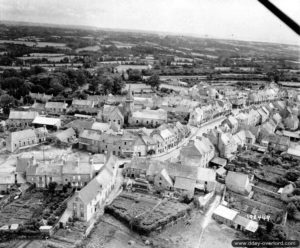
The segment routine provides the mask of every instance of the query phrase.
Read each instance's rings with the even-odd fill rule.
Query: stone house
[[[46,112],[53,114],[58,114],[56,115],[64,114],[66,112],[68,105],[67,103],[63,102],[48,102],[45,104],[45,108]]]
[[[39,115],[38,112],[34,111],[17,111],[11,110],[13,111],[10,111],[9,117],[6,122],[6,127],[9,128],[13,127],[18,128],[25,128],[31,125],[34,119]]]
[[[183,165],[202,167],[207,167],[210,160],[212,160],[215,154],[215,149],[213,145],[208,138],[202,137],[198,137],[194,140],[190,140],[188,144],[181,149],[180,154],[180,160]]]
[[[90,221],[97,211],[105,206],[107,198],[114,187],[115,183],[114,173],[112,169],[108,168],[107,166],[103,166],[103,167],[96,177],[90,181],[87,185],[80,190],[75,192],[74,196],[70,199],[67,205],[67,209],[72,212],[72,216],[77,218],[82,221],[86,222]]]
[[[41,128],[31,129],[27,129],[20,131],[14,132],[10,132],[6,140],[6,148],[9,152],[13,152],[17,150],[28,148],[44,142],[45,142],[47,137],[48,137],[48,132],[46,128],[42,127]]]
[[[247,174],[237,173],[238,172],[229,171],[225,179],[225,184],[227,188],[227,190],[229,190],[242,195],[249,195],[250,192],[252,187],[250,183],[250,182],[249,178]]]

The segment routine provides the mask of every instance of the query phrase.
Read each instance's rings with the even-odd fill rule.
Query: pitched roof
[[[76,119],[78,120],[75,120],[65,125],[65,127],[71,127],[75,129],[91,129],[92,126],[94,122],[94,120],[82,120]]]
[[[222,167],[226,166],[227,162],[227,160],[223,158],[217,157],[213,158],[211,161],[211,163],[214,163],[222,166]]]
[[[12,141],[17,140],[30,139],[37,136],[35,135],[38,133],[47,133],[47,129],[43,128],[31,129],[27,129],[19,131],[14,132],[10,132],[9,134],[11,138]]]
[[[181,154],[185,156],[203,156],[208,153],[214,150],[214,146],[213,145],[208,138],[202,137],[201,138],[197,138],[194,140],[189,142],[187,146],[184,146],[181,150]]]
[[[98,193],[103,189],[107,187],[107,185],[111,183],[112,177],[113,176],[111,172],[105,167],[102,167],[102,168],[96,177],[90,181],[87,185],[78,192],[78,197],[86,204],[90,203],[93,199],[95,199]]]
[[[68,128],[68,129],[58,132],[55,135],[55,137],[59,140],[63,142],[69,143],[67,142],[69,142],[69,138],[77,136],[76,135],[75,130],[72,128]]]
[[[160,120],[167,120],[167,112],[165,110],[161,109],[156,110],[144,109],[146,110],[137,111],[133,112],[132,115],[133,118],[147,119]]]
[[[175,178],[174,188],[181,189],[189,191],[194,191],[196,184],[196,180],[194,179],[187,178],[178,176],[176,177]]]
[[[47,125],[52,126],[60,125],[61,124],[61,120],[58,118],[51,118],[42,116],[38,116],[33,120],[33,124]]]
[[[17,119],[32,120],[34,119],[39,115],[38,112],[32,111],[16,111],[12,110],[11,112],[10,110],[9,118],[10,120]]]
[[[238,212],[232,209],[226,207],[222,205],[220,205],[214,210],[213,214],[216,215],[217,215],[225,219],[233,221],[238,214]]]
[[[81,138],[92,140],[100,140],[101,136],[101,134],[97,131],[93,130],[89,130],[85,129],[86,130],[82,130],[82,131],[79,135],[80,139]]]
[[[62,168],[63,174],[76,174],[80,175],[85,174],[90,174],[92,171],[92,165],[88,163],[82,162],[79,160],[78,162],[75,160],[68,158],[65,162]]]
[[[94,122],[93,124],[92,122],[91,129],[94,130],[100,131],[104,132],[110,129],[110,124],[108,123]]]
[[[229,171],[227,175],[225,180],[225,184],[228,185],[228,184],[237,186],[237,187],[246,189],[247,185],[247,184],[249,181],[248,175],[246,174],[239,173],[231,171]]]
[[[94,107],[94,101],[92,100],[87,100],[75,99],[72,101],[72,105],[88,106],[92,107],[93,105]]]
[[[165,168],[161,170],[160,175],[167,181],[170,186],[173,186],[173,182],[168,173],[166,169]]]
[[[45,108],[58,108],[63,109],[67,108],[68,104],[67,106],[67,103],[61,102],[48,102],[45,104]]]
[[[197,180],[201,181],[214,182],[216,181],[216,174],[215,170],[208,168],[203,168],[199,167],[198,170],[197,176]]]

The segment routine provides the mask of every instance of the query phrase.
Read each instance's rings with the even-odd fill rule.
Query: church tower
[[[130,84],[128,91],[125,102],[125,111],[124,115],[128,120],[128,115],[129,117],[132,113],[134,109],[134,99],[132,93],[131,86]]]

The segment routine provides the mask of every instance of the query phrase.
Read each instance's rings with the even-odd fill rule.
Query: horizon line
[[[217,40],[236,41],[245,42],[264,43],[268,44],[287,45],[293,46],[300,47],[300,40],[299,38],[298,44],[294,43],[287,43],[263,41],[254,40],[238,39],[221,37],[211,36],[204,34],[203,35],[192,33],[178,33],[170,31],[147,30],[140,29],[120,28],[102,27],[90,25],[86,25],[64,24],[55,23],[41,22],[20,21],[10,20],[0,20],[0,24],[13,24],[13,23],[21,25],[22,24],[27,24],[27,26],[39,26],[41,27],[46,25],[52,27],[63,28],[67,28],[68,27],[74,29],[89,30],[87,29],[100,30],[106,30],[122,32],[132,32],[143,33],[163,35],[179,36],[196,38],[203,39],[213,39]]]

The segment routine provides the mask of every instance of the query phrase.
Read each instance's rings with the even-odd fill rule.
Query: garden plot
[[[184,217],[189,210],[189,206],[185,204],[180,203],[176,201],[172,200],[161,199],[153,196],[138,194],[123,193],[117,198],[113,202],[113,203],[106,208],[106,212],[111,214],[127,223],[134,230],[140,233],[147,234],[163,227],[179,218]]]
[[[25,225],[32,222],[39,223],[42,219],[46,221],[49,225],[53,225],[65,209],[65,204],[62,204],[68,193],[62,193],[59,195],[54,195],[34,189],[22,195],[19,199],[15,200],[4,207],[0,212],[0,227],[4,225],[19,224]]]

